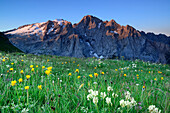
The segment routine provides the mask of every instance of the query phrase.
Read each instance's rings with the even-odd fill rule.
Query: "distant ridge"
[[[156,35],[153,33],[146,33],[142,31],[137,30],[130,25],[122,26],[114,20],[107,21],[103,21],[96,17],[89,15],[83,17],[79,23],[72,25],[72,23],[68,21],[61,19],[57,19],[52,21],[50,20],[46,22],[40,23],[36,23],[22,26],[14,30],[5,32],[6,35],[9,39],[11,43],[26,53],[39,54],[46,54],[62,56],[81,57],[88,57],[107,58],[111,58],[124,56],[126,60],[127,59],[140,59],[146,61],[161,63],[170,63],[170,38],[162,34]]]

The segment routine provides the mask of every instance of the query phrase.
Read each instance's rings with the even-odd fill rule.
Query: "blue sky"
[[[16,28],[22,25],[34,23],[39,22],[45,22],[49,20],[59,19],[63,19],[75,23],[79,22],[85,15],[92,15],[97,17],[103,20],[109,20],[113,19],[117,22],[122,25],[126,25],[128,24],[132,26],[141,31],[159,33],[163,33],[170,36],[170,0],[83,0],[28,0],[0,0],[1,7],[0,8],[0,31],[10,30],[11,29]]]

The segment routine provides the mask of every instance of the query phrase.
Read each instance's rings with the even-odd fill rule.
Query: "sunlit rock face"
[[[111,58],[124,56],[125,59],[140,59],[146,61],[156,62],[163,63],[170,63],[170,38],[165,35],[159,34],[161,35],[156,35],[152,33],[145,34],[145,32],[141,32],[137,30],[131,26],[127,25],[128,26],[122,26],[117,23],[113,20],[107,21],[103,21],[96,17],[90,16],[92,15],[88,15],[84,17],[79,23],[72,25],[72,23],[62,19],[58,19],[51,21],[50,20],[46,22],[40,23],[31,24],[22,26],[16,29],[5,32],[6,36],[9,38],[10,42],[18,48],[26,53],[39,54],[43,54],[63,56],[79,57],[88,57],[107,58]]]

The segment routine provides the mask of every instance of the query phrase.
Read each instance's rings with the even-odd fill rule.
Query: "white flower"
[[[111,98],[107,97],[106,99],[106,103],[109,105],[111,102]]]
[[[95,98],[98,94],[98,91],[93,91],[92,94]]]
[[[97,85],[97,82],[92,83],[95,85]]]
[[[91,89],[87,91],[92,94],[93,92],[93,90]]]
[[[103,100],[106,96],[106,93],[105,92],[101,92],[100,95],[101,98],[102,96]]]
[[[107,89],[108,92],[113,91],[112,87],[110,86],[108,86]]]
[[[93,102],[96,106],[98,102],[98,97],[94,97],[93,100]]]
[[[120,105],[122,108],[126,106],[126,104],[124,100],[122,100],[124,99],[120,100]]]
[[[150,113],[161,113],[161,110],[157,110],[159,109],[154,106],[156,105],[150,105],[149,108],[148,108]]]
[[[137,87],[139,84],[136,84]]]
[[[93,98],[92,94],[88,94],[87,96],[87,100],[89,100]]]
[[[136,106],[137,104],[133,97],[131,99],[131,104],[132,106]]]
[[[112,93],[112,97],[116,98],[117,96],[118,98],[118,95],[114,93]]]
[[[62,80],[59,81],[62,82]]]
[[[131,95],[129,91],[127,91],[126,93],[125,91],[125,96],[126,100],[130,99],[131,97],[130,98]]]
[[[22,113],[26,113],[30,110],[27,108],[28,109],[25,108],[20,112]]]

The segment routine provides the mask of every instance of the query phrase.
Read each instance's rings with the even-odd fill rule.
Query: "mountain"
[[[26,53],[39,54],[46,54],[62,56],[81,57],[88,57],[107,58],[111,58],[124,56],[125,59],[140,59],[146,61],[161,63],[170,63],[170,38],[165,35],[161,34],[160,35],[156,35],[152,33],[146,33],[142,31],[139,31],[129,25],[123,26],[120,25],[113,20],[107,21],[103,21],[96,17],[89,15],[84,16],[80,22],[72,25],[72,23],[62,19],[57,19],[52,21],[50,20],[46,22],[40,23],[36,23],[22,26],[16,29],[11,30],[4,33],[9,38],[10,42],[18,48]]]
[[[8,38],[6,37],[5,36],[1,31],[0,34],[0,51],[11,52],[21,52],[21,50],[20,50],[11,44]]]

